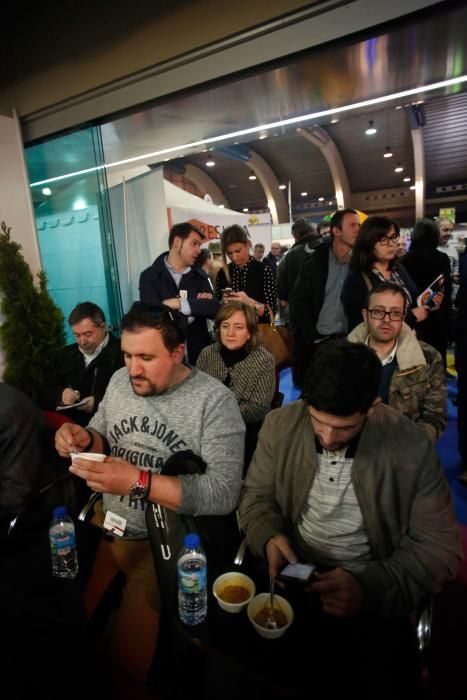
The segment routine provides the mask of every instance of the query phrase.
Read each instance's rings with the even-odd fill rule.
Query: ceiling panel
[[[467,93],[462,93],[430,101],[426,106],[426,123],[424,134],[427,182],[430,187],[439,184],[459,184],[467,182]]]

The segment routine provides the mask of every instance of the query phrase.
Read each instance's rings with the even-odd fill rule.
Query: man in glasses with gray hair
[[[376,352],[383,366],[379,395],[383,401],[399,411],[422,428],[432,441],[436,440],[445,429],[447,422],[447,393],[444,369],[441,356],[433,347],[418,340],[415,334],[404,322],[406,310],[406,297],[402,288],[390,282],[380,284],[369,292],[367,304],[362,311],[364,321],[349,334],[348,339],[353,342],[364,342]]]

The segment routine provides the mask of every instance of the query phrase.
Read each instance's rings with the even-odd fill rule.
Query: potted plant
[[[54,366],[57,355],[65,345],[64,317],[61,311],[52,299],[47,290],[45,272],[38,272],[38,287],[35,286],[32,273],[21,252],[21,245],[11,240],[10,229],[3,221],[0,226],[0,293],[2,297],[0,307],[3,319],[0,328],[0,344],[4,358],[4,381],[20,389],[35,401],[40,402],[44,386],[54,371]]]

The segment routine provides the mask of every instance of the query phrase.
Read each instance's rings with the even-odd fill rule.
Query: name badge
[[[110,511],[107,511],[103,525],[105,529],[111,533],[112,535],[121,536],[123,535],[126,527],[126,519]]]
[[[179,291],[179,298],[183,300],[187,300],[187,291],[186,289],[182,289],[180,290]]]

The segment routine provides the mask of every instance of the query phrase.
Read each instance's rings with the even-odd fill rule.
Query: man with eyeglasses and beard
[[[111,668],[142,684],[147,678],[157,641],[160,599],[144,512],[153,502],[181,515],[225,515],[235,510],[241,487],[245,427],[234,394],[219,381],[184,363],[184,332],[174,312],[136,302],[121,322],[121,343],[126,367],[113,375],[98,411],[86,429],[74,424],[65,424],[56,433],[55,444],[60,455],[65,458],[74,452],[94,452],[108,455],[102,463],[83,458],[73,461],[70,471],[85,481],[90,488],[103,494],[103,517],[94,523],[103,526],[107,534],[101,541],[84,595],[86,611],[90,618],[117,573],[123,576],[124,584],[121,602],[114,616],[113,634],[109,636]],[[188,460],[187,451],[203,460],[206,466],[204,473],[193,473],[170,476],[160,472],[172,456]]]
[[[387,282],[374,287],[369,293],[366,308],[362,309],[364,321],[349,334],[348,339],[353,342],[364,342],[376,352],[383,366],[379,394],[383,401],[399,411],[422,428],[433,442],[443,433],[447,423],[447,393],[445,375],[441,355],[431,346],[418,340],[415,334],[404,322],[407,301],[405,293],[399,285]]]

